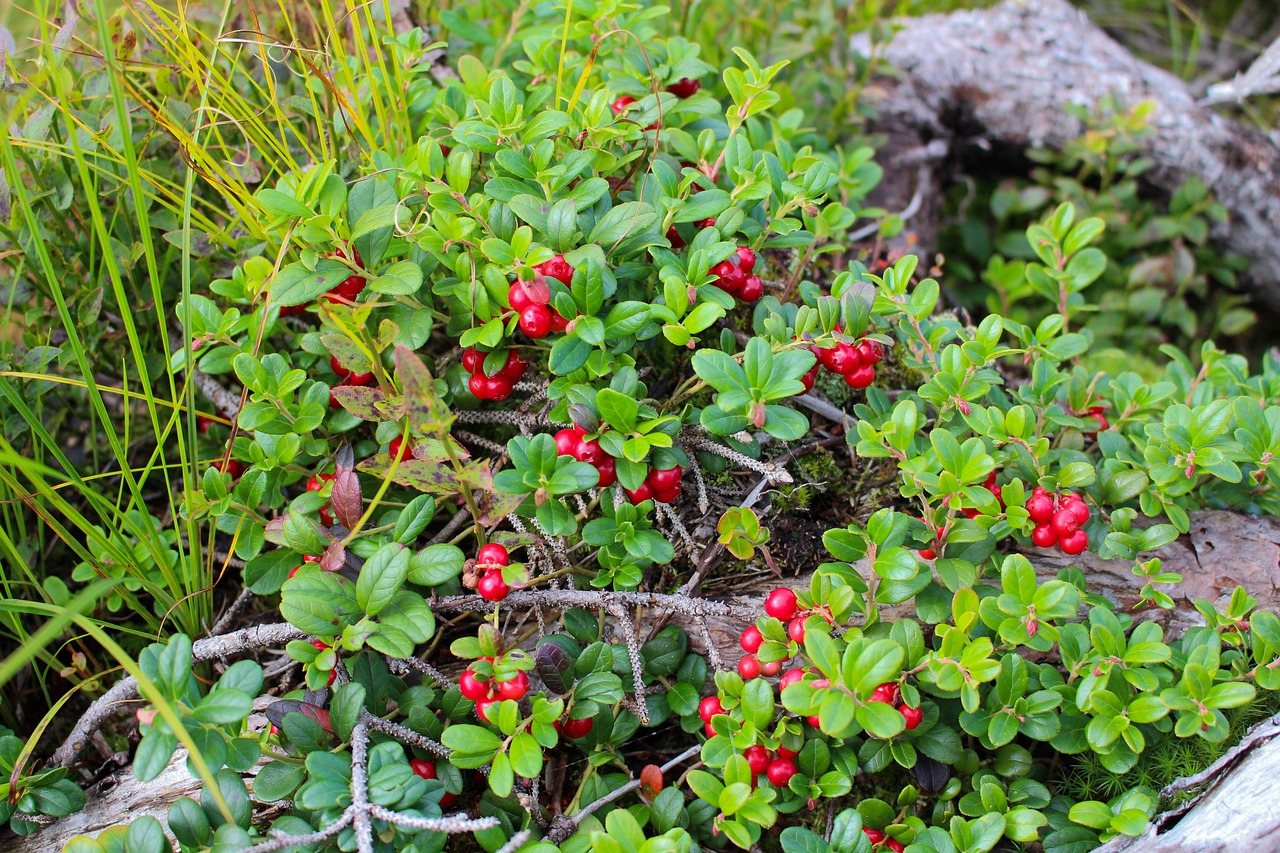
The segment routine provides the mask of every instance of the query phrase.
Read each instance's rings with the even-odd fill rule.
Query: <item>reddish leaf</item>
[[[349,385],[340,385],[333,388],[331,393],[347,412],[363,420],[375,422],[398,420],[404,416],[404,402],[398,399],[390,400],[380,388]]]
[[[349,529],[354,529],[361,515],[363,506],[360,482],[355,472],[349,468],[341,468],[337,470],[331,493],[331,510],[336,518]]]

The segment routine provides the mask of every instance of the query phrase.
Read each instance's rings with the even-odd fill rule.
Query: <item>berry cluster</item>
[[[494,677],[481,676],[476,670],[468,668],[459,676],[458,687],[463,697],[475,702],[477,716],[486,722],[490,722],[489,711],[499,702],[506,700],[518,701],[528,693],[530,682],[526,672],[518,671],[509,680],[499,681]],[[479,660],[492,664],[495,658],[485,657]]]
[[[1031,520],[1035,523],[1031,538],[1035,545],[1046,549],[1056,545],[1067,555],[1078,555],[1088,548],[1088,535],[1082,528],[1092,515],[1082,498],[1072,492],[1064,492],[1059,495],[1047,492],[1044,488],[1036,486],[1025,507]]]
[[[321,296],[330,303],[352,303],[366,287],[368,281],[363,275],[353,274]],[[326,257],[342,260],[348,258],[347,249],[351,252],[350,258],[357,267],[363,270],[364,266],[359,254],[354,248],[344,245],[338,247]],[[307,310],[305,305],[283,306],[280,310],[280,316],[289,316],[302,314]]]
[[[873,846],[883,844],[885,848],[893,853],[903,853],[905,847],[895,839],[889,837],[882,831],[866,827],[862,830]]]
[[[516,281],[511,284],[508,293],[508,298],[511,308],[519,315],[518,326],[530,339],[539,340],[554,332],[564,332],[569,322],[549,305],[551,294],[544,281],[533,282]],[[561,253],[551,259],[534,267],[535,271],[544,278],[553,278],[568,286],[572,281],[574,270]]]
[[[880,702],[891,705],[903,716],[906,730],[911,730],[917,728],[923,719],[924,713],[922,708],[913,708],[902,702],[899,686],[896,682],[887,682],[876,687],[868,701],[875,702]]]
[[[339,386],[368,386],[374,382],[374,373],[357,373],[342,366],[336,356],[331,356],[330,361],[330,366],[339,379]],[[336,409],[341,407],[340,403],[331,390],[330,397],[330,408]]]
[[[819,361],[802,379],[807,391],[812,389],[820,365],[843,377],[845,381],[854,390],[866,389],[875,379],[875,366],[883,359],[883,349],[877,341],[864,339],[855,344],[839,343],[833,348],[810,347]]]
[[[580,462],[585,462],[596,467],[599,475],[598,487],[603,488],[613,485],[616,481],[616,461],[613,457],[604,452],[597,440],[587,440],[585,430],[575,426],[558,431],[554,436],[558,454],[564,456],[569,456]]]
[[[807,613],[798,610],[798,598],[792,590],[778,587],[767,595],[764,605],[765,614],[787,623],[787,635],[796,644],[803,644],[805,636],[804,623]],[[751,625],[742,632],[739,643],[747,654],[738,662],[738,672],[743,679],[748,681],[761,676],[776,677],[781,671],[782,661],[761,662],[756,655],[765,639],[757,626]],[[784,688],[804,676],[803,670],[793,669],[782,676],[780,687]]]
[[[1002,487],[996,483],[997,473],[993,470],[988,476],[983,485],[998,501],[1002,511],[1005,507],[1002,495]],[[963,508],[962,512],[967,518],[972,519],[976,517],[980,512],[974,508]]]
[[[739,246],[734,255],[712,267],[710,271],[718,280],[713,284],[726,292],[734,295],[748,303],[754,303],[763,296],[763,281],[752,273],[757,259],[755,252],[747,246]]]
[[[461,361],[464,369],[470,374],[468,385],[470,391],[477,399],[498,401],[505,400],[511,393],[515,384],[524,374],[529,365],[513,350],[509,350],[506,362],[496,375],[488,376],[483,368],[486,354],[473,348],[467,348],[463,353]]]
[[[510,563],[509,551],[503,546],[496,543],[490,543],[481,547],[477,553],[477,566],[483,573],[477,583],[477,593],[487,601],[498,602],[506,598],[510,590],[502,575],[502,568]]]
[[[660,503],[672,503],[677,499],[680,493],[683,473],[681,468],[677,466],[669,469],[650,469],[645,480],[638,488],[633,490],[624,488],[624,492],[632,504],[638,504],[646,500],[652,499]]]
[[[1082,416],[1086,419],[1092,419],[1096,421],[1097,425],[1096,429],[1086,431],[1086,435],[1091,438],[1096,438],[1098,433],[1110,429],[1110,424],[1105,414],[1106,409],[1104,405],[1094,405],[1089,407]]]

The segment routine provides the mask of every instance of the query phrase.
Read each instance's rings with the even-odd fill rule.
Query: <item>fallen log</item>
[[[1261,304],[1280,310],[1280,150],[1266,135],[1201,106],[1184,81],[1133,56],[1065,0],[1007,0],[994,8],[899,19],[900,31],[879,54],[895,72],[876,82],[884,90],[871,131],[886,135],[886,181],[874,203],[899,211],[923,196],[909,227],[916,236],[921,254],[928,258],[937,247],[938,207],[948,173],[937,160],[1034,147],[1059,148],[1081,135],[1085,126],[1067,107],[1098,110],[1112,98],[1129,107],[1147,99],[1155,104],[1150,134],[1136,140],[1140,153],[1154,164],[1143,180],[1167,194],[1197,175],[1230,212],[1231,221],[1214,226],[1213,237],[1252,261],[1247,283]],[[872,46],[866,36],[853,39],[853,50],[870,55]]]

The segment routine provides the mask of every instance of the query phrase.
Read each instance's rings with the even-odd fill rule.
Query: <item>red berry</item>
[[[711,723],[709,721],[704,724],[704,732],[706,737],[710,738],[715,737],[717,733]]]
[[[501,700],[494,698],[492,699],[484,699],[477,701],[475,709],[476,714],[482,721],[492,723],[491,714],[495,707],[499,704]]]
[[[890,838],[885,841],[886,848],[893,853],[902,853],[905,849],[903,845],[895,839]]]
[[[726,713],[718,697],[714,695],[703,698],[699,705],[699,717],[705,722],[709,722],[714,715]]]
[[[478,594],[487,601],[498,602],[504,599],[509,593],[509,588],[503,579],[500,572],[488,572],[478,581],[477,588]]]
[[[520,312],[519,323],[520,329],[530,338],[536,340],[546,337],[552,331],[552,324],[551,311],[544,305],[531,305]]]
[[[924,715],[923,710],[919,708],[913,708],[906,705],[902,705],[898,709],[904,718],[905,722],[905,729],[912,730],[918,727],[922,720]]]
[[[526,673],[522,671],[518,671],[515,677],[505,682],[499,682],[497,686],[499,697],[504,700],[519,700],[525,696],[529,688],[529,679]]]
[[[838,374],[847,375],[861,367],[861,361],[858,355],[856,347],[850,344],[840,343],[835,348],[824,350],[823,364],[829,369]]]
[[[437,771],[434,763],[419,759],[414,759],[410,761],[410,766],[413,773],[423,779],[429,780],[437,778]]]
[[[288,574],[288,579],[294,578],[298,571],[304,567],[300,565],[290,570]]]
[[[875,688],[869,700],[875,702],[882,702],[888,704],[895,704],[898,693],[898,685],[893,682],[888,682],[879,685]]]
[[[763,635],[757,627],[753,625],[745,629],[742,633],[740,639],[740,644],[744,651],[750,654],[755,654],[760,648],[764,641]]]
[[[666,91],[680,98],[686,98],[690,97],[699,91],[701,86],[701,80],[686,78],[681,79],[667,86]]]
[[[917,554],[923,559],[928,560],[932,560],[936,559],[937,555],[935,550],[931,548],[926,549],[918,549]]]
[[[615,116],[619,115],[625,110],[627,106],[636,102],[635,98],[628,95],[623,95],[612,101],[611,108]]]
[[[606,455],[596,466],[599,473],[599,478],[598,487],[605,488],[613,485],[616,481],[616,462],[613,457]]]
[[[589,734],[593,727],[593,718],[587,718],[585,719],[572,719],[568,720],[564,723],[563,730],[565,735],[570,738],[579,738],[584,737]]]
[[[520,379],[524,374],[529,364],[518,356],[514,350],[510,350],[505,364],[498,375],[514,383]]]
[[[534,269],[545,277],[554,278],[566,285],[571,285],[574,272],[574,268],[567,262],[562,254],[557,254],[547,261],[535,266]]]
[[[746,276],[741,269],[730,261],[726,260],[719,263],[711,268],[711,274],[716,276],[718,280],[712,283],[729,293],[735,293],[739,291],[746,280]]]
[[[768,677],[775,677],[781,672],[782,664],[780,660],[766,662],[761,664],[761,674]]]
[[[845,375],[845,383],[855,390],[861,390],[870,386],[875,381],[875,369],[872,365],[863,364]]]
[[[624,492],[632,504],[639,504],[654,497],[652,488],[647,481],[641,483],[637,489],[632,490],[624,488]]]
[[[883,358],[883,349],[878,341],[864,340],[857,345],[858,353],[864,364],[873,365],[880,362]]]
[[[564,332],[567,328],[569,321],[555,310],[551,308],[551,332],[558,333]]]
[[[318,512],[319,517],[323,525],[328,526],[332,526],[334,523],[334,519],[330,511],[331,505],[326,503]]]
[[[1032,491],[1032,497],[1041,496],[1048,496],[1048,492],[1045,488],[1040,486],[1035,486]]]
[[[517,281],[510,285],[508,293],[508,300],[511,308],[518,313],[522,312],[527,308],[535,304],[527,289],[521,282]]]
[[[745,273],[753,273],[757,257],[756,253],[749,246],[740,246],[736,249],[739,260],[739,266]]]
[[[806,393],[812,391],[818,374],[818,365],[816,365],[800,378]]]
[[[1031,520],[1038,525],[1048,524],[1052,519],[1054,512],[1052,499],[1046,494],[1034,494],[1027,501],[1025,507]]]
[[[1081,499],[1077,498],[1076,499],[1065,503],[1063,509],[1071,513],[1076,519],[1079,526],[1083,526],[1091,517],[1091,512],[1086,504]]]
[[[1046,548],[1051,547],[1057,543],[1058,537],[1051,526],[1047,524],[1040,524],[1034,528],[1031,536],[1033,543],[1039,547]]]
[[[776,751],[779,758],[793,759],[798,756],[798,752],[787,748],[787,747],[780,745]]]
[[[492,377],[485,377],[487,399],[498,401],[504,400],[509,397],[513,389],[513,384],[511,380],[500,374]]]
[[[577,461],[585,462],[589,464],[595,465],[606,455],[600,447],[598,441],[592,440],[580,439],[579,443],[572,454]]]
[[[793,684],[798,683],[802,680],[805,674],[804,670],[799,668],[792,668],[783,674],[779,682],[779,689],[782,690]]]
[[[790,759],[780,758],[775,760],[768,766],[767,773],[767,777],[770,783],[778,787],[785,787],[797,771],[796,765]]]
[[[646,480],[655,491],[668,491],[672,489],[678,489],[682,480],[682,469],[678,466],[668,469],[651,469]]]
[[[770,592],[766,598],[764,605],[764,610],[768,615],[783,621],[789,620],[795,616],[797,607],[797,596],[793,590],[786,588],[777,588]]]
[[[679,487],[673,489],[660,491],[655,491],[654,495],[654,499],[657,503],[670,504],[674,502],[679,498],[680,492]]]
[[[238,479],[244,473],[244,467],[243,463],[235,459],[221,459],[213,462],[212,467],[221,472],[230,475],[232,480]]]
[[[813,715],[806,718],[807,723],[814,728],[820,728],[820,720],[817,715]]]
[[[474,701],[485,699],[489,694],[489,688],[486,682],[479,681],[472,670],[468,669],[461,674],[458,683],[459,689],[464,698]]]
[[[335,682],[337,677],[337,673],[336,669],[330,671],[328,679],[326,683],[326,687],[331,687]]]
[[[481,373],[478,373],[471,376],[468,382],[468,388],[475,397],[482,400],[489,399],[489,385],[488,378]]]
[[[713,217],[709,217],[695,222],[695,226],[699,228],[705,228],[714,227],[716,224],[716,219]]]
[[[758,744],[747,748],[743,754],[747,761],[752,775],[758,775],[767,771],[770,761],[769,751],[763,746]]]
[[[863,831],[873,845],[881,843],[885,837],[883,832],[870,828],[864,827]]]
[[[666,236],[671,244],[672,249],[677,250],[686,246],[686,242],[673,224],[666,232]]]
[[[558,431],[554,436],[554,440],[556,445],[558,454],[561,455],[576,456],[577,449],[581,441],[581,432],[575,428],[567,428]]]
[[[335,374],[341,378],[344,378],[351,375],[352,371],[342,366],[337,357],[335,356],[331,356],[330,361],[330,367]]]
[[[746,655],[738,661],[738,671],[740,676],[745,680],[751,680],[760,676],[761,672],[761,664],[758,658],[753,655]]]
[[[1088,534],[1082,529],[1078,529],[1070,534],[1061,538],[1058,543],[1060,547],[1065,554],[1074,556],[1079,554],[1086,550],[1088,546]]]
[[[803,617],[798,617],[793,619],[789,622],[787,632],[789,637],[793,642],[803,645],[806,631]]]
[[[210,418],[203,416],[197,416],[196,420],[198,429],[201,434],[206,434],[214,424],[214,421]]]
[[[399,437],[394,437],[388,444],[388,453],[394,459],[403,459],[404,451],[409,449],[408,443]]]
[[[322,298],[331,303],[346,302],[354,302],[365,287],[368,281],[362,276],[354,275],[347,278],[341,283],[324,294]]]
[[[480,352],[473,348],[469,347],[463,351],[461,362],[464,368],[468,373],[475,374],[479,372],[482,368],[485,357],[485,354]]]
[[[1069,535],[1077,530],[1080,525],[1074,513],[1068,509],[1059,509],[1053,516],[1051,524],[1054,531],[1059,539]]]
[[[481,547],[477,553],[477,563],[483,566],[505,566],[509,564],[509,552],[507,548],[500,544],[496,543],[490,543]]]
[[[764,290],[762,281],[759,277],[752,275],[745,276],[745,278],[738,292],[738,297],[747,303],[753,303],[758,301],[763,295]]]

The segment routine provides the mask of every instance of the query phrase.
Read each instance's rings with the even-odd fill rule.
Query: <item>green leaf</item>
[[[356,602],[369,616],[375,616],[389,604],[402,587],[409,571],[410,552],[400,543],[386,543],[362,566],[356,586]]]
[[[518,775],[525,778],[536,778],[541,771],[543,764],[543,755],[541,747],[531,734],[522,732],[513,737],[509,748],[509,752],[513,771]]]

